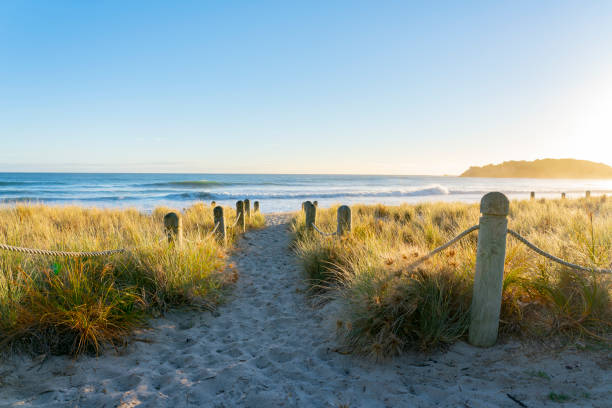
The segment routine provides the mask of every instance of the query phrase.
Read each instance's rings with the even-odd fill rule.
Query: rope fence
[[[65,251],[47,250],[14,246],[3,244],[0,243],[0,249],[8,251],[28,254],[39,255],[61,256],[70,257],[94,257],[103,256],[126,252],[129,250],[124,248],[120,249],[116,249],[100,251],[89,251],[79,252]]]
[[[470,312],[469,341],[472,345],[483,347],[489,347],[495,344],[497,340],[503,288],[503,282],[506,253],[507,235],[511,236],[539,255],[568,268],[578,271],[611,274],[612,270],[593,267],[587,267],[568,262],[545,251],[532,243],[515,231],[508,228],[509,200],[504,194],[497,192],[492,192],[483,196],[480,205],[481,218],[478,225],[474,225],[397,272],[389,275],[388,279],[402,274],[406,269],[410,270],[426,261],[438,253],[456,243],[474,231],[479,230],[472,301]],[[309,200],[301,204],[305,214],[305,225],[307,230],[314,230],[323,236],[342,235],[351,230],[351,217],[350,208],[342,205],[338,210],[338,233],[326,233],[316,226],[316,207]]]
[[[475,231],[479,229],[479,225],[474,225],[459,234],[444,244],[436,248],[430,252],[426,255],[413,262],[406,267],[409,269],[411,269],[421,264],[436,254],[446,249],[454,244],[466,236]]]
[[[124,248],[96,251],[64,251],[22,247],[0,243],[0,250],[33,255],[41,255],[78,258],[81,257],[97,257],[106,256],[133,251],[135,248]],[[164,225],[167,236],[159,240],[157,244],[167,240],[169,243],[176,242],[180,244],[183,240],[192,243],[204,241],[203,239],[197,240],[191,240],[182,237],[182,224],[178,214],[171,212],[164,217]],[[217,233],[219,236],[219,242],[225,243],[225,226],[219,231],[219,226],[224,225],[223,216],[223,208],[218,205],[215,209],[215,223],[213,229],[206,235],[204,239],[208,239]],[[234,228],[245,214],[238,213],[234,222],[229,228]],[[217,213],[219,214],[221,220],[217,220]],[[259,202],[257,202],[257,210],[259,210]]]
[[[337,232],[329,233],[327,233],[318,228],[315,223],[311,223],[312,227],[319,233],[324,236],[328,237],[337,235]]]
[[[572,269],[586,272],[605,273],[612,273],[612,269],[591,268],[578,265],[569,262],[555,256],[545,251],[538,247],[516,232],[508,228],[507,233],[525,245],[530,249],[540,255],[554,262]]]
[[[240,217],[238,214],[233,224],[228,227],[230,228],[234,228],[238,223],[240,219]]]

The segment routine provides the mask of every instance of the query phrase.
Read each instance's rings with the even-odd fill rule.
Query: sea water
[[[392,205],[421,202],[444,201],[478,202],[483,195],[491,191],[501,191],[513,199],[526,199],[533,190],[538,198],[559,198],[562,191],[569,197],[582,197],[588,189],[593,195],[612,194],[612,180],[524,179],[470,178],[440,176],[331,175],[209,174],[57,173],[0,173],[0,202],[9,205],[20,202],[31,202],[57,205],[74,204],[92,207],[133,207],[146,211],[161,205],[181,209],[197,202],[209,203],[215,201],[220,204],[233,206],[237,200],[248,198],[252,201],[260,201],[262,212],[282,212],[299,210],[304,200],[317,200],[320,206],[328,206],[333,204],[380,203]]]

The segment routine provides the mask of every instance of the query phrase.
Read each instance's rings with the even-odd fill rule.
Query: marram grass
[[[478,232],[472,234],[413,270],[406,268],[410,263],[479,221],[479,206],[453,202],[395,206],[352,206],[353,232],[344,238],[326,238],[317,233],[305,231],[303,213],[293,219],[294,247],[314,288],[325,299],[338,301],[342,306],[342,317],[338,322],[339,335],[354,351],[379,357],[396,354],[410,348],[429,350],[467,338]],[[612,340],[612,276],[575,271],[542,258],[508,235],[504,277],[500,332],[502,337],[515,336],[541,339],[555,334],[560,338],[584,338],[610,345]],[[589,267],[612,268],[612,201],[599,198],[575,200],[512,201],[510,208],[509,226],[543,249],[568,261]],[[317,225],[327,231],[335,231],[337,207],[317,211]]]
[[[122,345],[133,329],[144,324],[147,316],[157,315],[172,306],[183,305],[213,307],[222,300],[223,289],[237,276],[226,264],[227,252],[237,237],[236,229],[228,228],[228,246],[219,246],[210,233],[213,228],[212,208],[204,204],[197,204],[181,212],[185,240],[181,249],[168,244],[163,231],[163,216],[172,209],[158,208],[148,215],[133,209],[91,209],[75,206],[56,207],[41,205],[18,205],[0,209],[0,242],[15,246],[68,251],[90,251],[121,248],[131,248],[128,252],[109,256],[73,259],[0,251],[0,347],[7,349],[19,348],[38,353],[77,354],[84,352],[98,353],[103,345]],[[262,214],[254,214],[249,223],[249,227],[260,227],[265,223]],[[226,224],[231,224],[235,218],[235,211],[225,208]]]

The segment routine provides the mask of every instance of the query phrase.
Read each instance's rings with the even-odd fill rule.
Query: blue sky
[[[0,171],[83,171],[456,174],[471,166],[516,159],[574,157],[612,164],[612,1],[413,2],[407,1],[309,1],[302,2],[108,1],[14,1],[0,2]]]

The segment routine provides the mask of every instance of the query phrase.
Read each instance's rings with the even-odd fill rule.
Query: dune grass
[[[413,261],[479,221],[479,206],[458,203],[432,203],[394,207],[357,205],[352,207],[353,229],[352,234],[341,238],[327,238],[305,229],[303,213],[293,219],[294,246],[314,290],[324,299],[340,301],[342,313],[338,326],[340,336],[354,351],[380,357],[396,354],[407,349],[431,350],[467,337],[476,255],[477,231],[413,270],[406,268]],[[500,328],[501,337],[513,336],[539,338],[556,335],[560,338],[584,338],[610,346],[612,339],[612,280],[610,275],[577,272],[551,262],[531,251],[512,237],[508,237]],[[612,201],[601,198],[574,200],[512,201],[508,226],[544,249],[571,262],[590,267],[610,268],[612,263]],[[317,211],[317,225],[327,231],[335,231],[337,207]]]
[[[163,216],[172,209],[159,207],[149,215],[133,209],[89,209],[76,206],[56,207],[41,205],[18,205],[0,209],[0,242],[15,246],[68,251],[90,251],[121,248],[131,248],[128,252],[108,256],[73,259],[0,251],[0,346],[6,350],[15,348],[37,353],[67,354],[98,353],[103,345],[122,346],[134,328],[144,325],[147,316],[158,315],[173,306],[184,305],[212,308],[221,301],[224,290],[237,277],[231,265],[226,265],[226,257],[238,235],[236,229],[228,228],[228,246],[220,246],[209,233],[213,227],[212,207],[200,203],[184,210],[182,216],[185,241],[180,249],[166,242],[163,227]],[[264,223],[263,214],[253,214],[248,227],[261,227]],[[235,210],[225,208],[226,224],[235,218]]]

